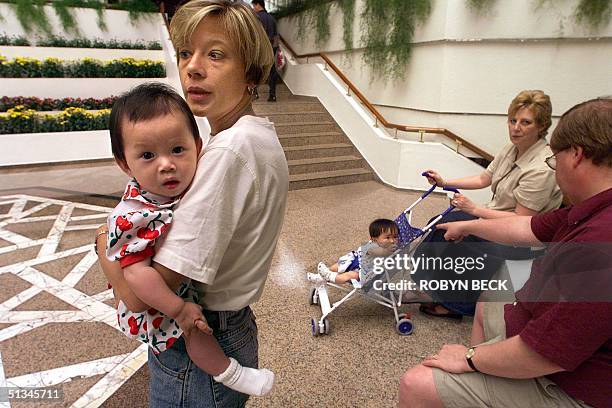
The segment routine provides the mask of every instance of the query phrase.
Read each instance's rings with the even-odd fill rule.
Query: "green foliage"
[[[40,30],[48,34],[51,33],[51,27],[44,9],[44,0],[13,0],[12,3],[13,3],[14,11],[25,32],[29,33],[35,30]]]
[[[364,22],[365,28],[362,38],[365,48],[363,57],[366,64],[370,66],[384,78],[391,77],[397,78],[403,75],[411,54],[413,36],[417,24],[427,18],[431,11],[431,0],[366,0],[364,10],[361,16]]]
[[[122,49],[162,50],[161,42],[153,41],[146,42],[143,40],[134,41],[113,39],[107,40],[96,38],[92,40],[85,38],[68,39],[61,37],[52,36],[45,39],[41,39],[37,41],[37,46],[55,47],[84,48]],[[0,42],[2,41],[2,37],[0,37]]]
[[[431,0],[365,0],[365,6],[361,16],[364,26],[361,40],[364,44],[365,48],[363,57],[366,64],[383,77],[399,77],[403,74],[411,53],[413,35],[417,24],[425,20],[429,16],[432,7]],[[295,16],[298,24],[298,36],[303,38],[307,27],[313,27],[316,31],[316,42],[319,47],[329,38],[329,9],[332,2],[328,0],[292,0],[280,8],[274,15],[278,18]],[[343,13],[343,41],[347,50],[353,49],[353,26],[355,10],[355,0],[335,0]]]
[[[0,45],[7,46],[29,46],[30,44],[28,40],[24,37],[20,36],[9,36],[5,33],[4,33],[0,35]]]
[[[142,18],[152,18],[151,14],[159,11],[157,5],[151,0],[126,0],[118,3],[105,6],[104,0],[53,0],[52,4],[62,24],[63,29],[68,32],[78,33],[78,26],[70,8],[76,7],[87,8],[92,8],[97,11],[98,23],[99,28],[104,31],[108,31],[104,16],[104,9],[107,8],[127,11],[132,24]],[[5,2],[13,4],[17,16],[24,30],[29,33],[35,29],[39,29],[50,35],[51,28],[43,6],[48,1],[44,0],[0,0],[0,2]]]
[[[486,12],[490,10],[495,2],[495,0],[467,0],[467,3],[470,9],[474,10],[477,14],[486,14]]]
[[[575,10],[575,19],[579,24],[583,24],[593,29],[606,26],[610,20],[610,16],[612,7],[612,0],[580,0],[580,1]]]
[[[43,61],[32,58],[18,57],[10,62],[0,55],[0,78],[37,78],[41,77],[54,78],[68,77],[77,78],[160,78],[166,75],[163,62],[157,62],[149,60],[138,60],[131,58],[124,58],[105,62],[89,58],[76,61],[62,61],[56,58],[47,58]]]
[[[125,11],[127,9],[130,20],[133,24],[142,18],[150,18],[150,12],[158,12],[159,10],[157,6],[152,1],[148,0],[131,0],[123,3],[119,3],[119,5],[125,5]]]
[[[52,4],[56,14],[57,15],[64,30],[69,33],[71,32],[77,35],[79,34],[79,30],[78,25],[75,19],[67,5],[71,0],[55,0]]]
[[[292,0],[277,9],[273,14],[276,19],[290,16],[296,18],[296,22],[298,27],[298,36],[304,38],[307,29],[310,27],[315,27],[315,41],[318,46],[322,46],[329,38],[330,34],[329,19],[329,14],[332,1],[328,0]]]
[[[60,99],[31,97],[12,97],[4,96],[0,98],[0,112],[5,112],[9,109],[13,109],[20,105],[28,109],[32,109],[38,111],[44,111],[63,110],[69,107],[78,107],[90,110],[107,109],[111,108],[117,98],[113,96],[101,99],[91,98],[74,98],[68,97]]]
[[[340,0],[339,5],[343,13],[343,41],[346,49],[349,50],[353,49],[353,27],[355,11],[355,0]]]
[[[82,108],[74,107],[67,108],[61,113],[52,115],[48,114],[42,115],[37,114],[33,109],[29,109],[23,105],[19,105],[14,108],[9,109],[5,115],[0,115],[0,134],[35,133],[77,131],[99,130],[108,129],[110,112],[109,108],[94,112],[89,112]]]

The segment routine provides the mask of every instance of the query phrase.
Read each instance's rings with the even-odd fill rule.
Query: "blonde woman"
[[[451,202],[459,211],[450,212],[440,223],[481,218],[487,219],[507,217],[517,215],[531,216],[558,208],[562,200],[562,195],[555,179],[555,172],[545,164],[545,159],[553,154],[545,138],[551,125],[552,107],[549,96],[539,90],[524,90],[513,99],[508,109],[507,119],[509,142],[495,157],[491,163],[481,174],[461,178],[446,180],[435,170],[430,169],[426,171],[429,181],[443,187],[452,187],[462,190],[469,190],[491,187],[492,195],[491,201],[481,206],[474,203],[463,194],[455,194]],[[530,251],[501,246],[470,236],[463,243],[444,246],[444,231],[435,231],[417,253],[431,256],[456,257],[469,256],[477,258],[487,252],[485,272],[473,279],[488,279],[499,267],[504,259],[518,259],[531,257]],[[427,315],[459,319],[464,315],[472,315],[478,291],[452,293],[429,293],[437,302],[422,305],[420,310]],[[458,278],[458,276],[449,276],[448,272],[434,270],[414,279],[443,279]]]
[[[195,115],[206,117],[211,129],[209,142],[203,149],[192,184],[175,208],[172,226],[163,240],[156,245],[152,266],[164,276],[175,272],[192,280],[199,292],[203,315],[226,356],[234,359],[243,367],[257,368],[258,364],[257,328],[254,316],[249,306],[261,297],[283,221],[288,187],[288,169],[285,157],[272,123],[253,114],[251,96],[256,84],[264,83],[273,63],[272,48],[265,32],[250,7],[242,2],[192,0],[178,9],[171,22],[170,34],[177,53],[180,78],[187,105]],[[150,376],[149,403],[151,407],[236,407],[245,405],[248,395],[230,389],[195,366],[187,352],[182,336],[168,349],[156,356],[150,351],[148,363]],[[117,279],[120,273],[117,265],[101,259],[102,266],[118,298],[131,310],[137,311],[138,300],[121,279]],[[103,230],[96,245],[102,250],[106,240]],[[190,336],[208,336],[195,329]]]

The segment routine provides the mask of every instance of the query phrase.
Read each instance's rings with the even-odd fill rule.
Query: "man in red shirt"
[[[442,224],[437,227],[447,230],[444,238],[457,241],[470,234],[501,243],[535,246],[549,243],[546,255],[533,264],[531,276],[523,288],[516,293],[517,301],[512,304],[479,303],[474,320],[470,348],[456,344],[443,346],[441,350],[406,372],[400,382],[400,406],[405,407],[549,407],[567,406],[574,407],[612,407],[612,258],[610,248],[612,241],[612,98],[601,98],[576,105],[562,116],[551,138],[551,148],[555,154],[545,160],[556,172],[557,182],[572,206],[533,217],[523,216]]]

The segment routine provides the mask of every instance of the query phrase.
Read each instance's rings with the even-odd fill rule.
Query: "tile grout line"
[[[88,407],[99,407],[139,370],[143,366],[147,363],[148,355],[148,346],[142,343],[138,348],[131,353],[122,361],[117,364],[112,370],[93,386],[72,405],[73,408]]]
[[[111,372],[115,367],[127,358],[131,354],[122,354],[89,361],[42,371],[9,378],[6,381],[9,386],[22,387],[45,387],[52,386],[71,381],[75,378],[86,378]]]
[[[48,233],[46,242],[42,246],[37,256],[38,257],[54,254],[62,237],[67,224],[74,209],[74,205],[63,205],[59,213],[56,217],[56,220]]]

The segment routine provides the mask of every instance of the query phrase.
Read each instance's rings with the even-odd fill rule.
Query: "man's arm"
[[[531,228],[531,216],[515,216],[495,219],[481,219],[470,221],[463,221],[439,224],[435,227],[446,230],[444,238],[450,241],[459,241],[469,235],[474,235],[492,241],[504,244],[527,246],[537,246],[542,244],[536,237]]]
[[[564,371],[563,368],[543,357],[533,350],[517,335],[500,342],[479,346],[471,360],[476,368],[483,373],[505,378],[524,379],[538,377]],[[430,367],[435,367],[451,373],[461,373],[474,371],[469,367],[466,359],[467,347],[455,344],[443,346],[436,356],[428,357],[423,361],[423,365]]]

